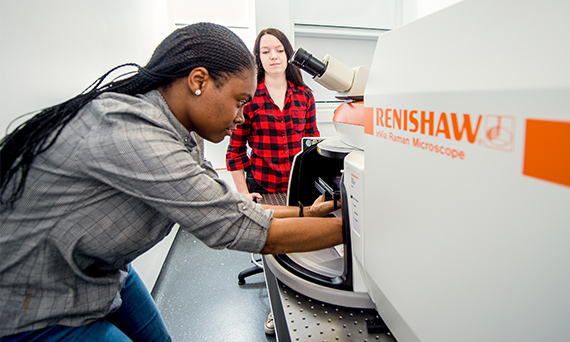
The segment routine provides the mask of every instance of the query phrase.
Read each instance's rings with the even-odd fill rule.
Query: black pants
[[[246,172],[246,182],[249,192],[252,193],[257,192],[255,193],[265,194],[270,192],[257,183],[252,174],[248,169]]]

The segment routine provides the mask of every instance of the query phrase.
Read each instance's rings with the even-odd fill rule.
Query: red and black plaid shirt
[[[245,122],[238,126],[230,138],[226,156],[227,169],[231,171],[249,168],[255,180],[269,192],[280,192],[287,191],[288,182],[293,159],[296,154],[301,151],[301,141],[303,137],[308,136],[316,137],[320,136],[316,120],[315,101],[312,93],[309,88],[297,86],[288,81],[284,108],[282,112],[271,98],[264,82],[259,83],[254,98],[244,108]],[[251,147],[251,156],[247,155],[246,143]]]

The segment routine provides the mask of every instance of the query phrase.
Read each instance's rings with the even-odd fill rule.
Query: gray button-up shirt
[[[157,90],[136,97],[111,93],[103,94],[84,107],[76,117],[66,126],[54,145],[36,158],[29,172],[23,197],[17,201],[14,209],[0,212],[0,336],[57,324],[77,326],[85,324],[104,316],[121,304],[119,292],[123,286],[128,264],[166,236],[175,222],[211,247],[256,252],[263,248],[273,212],[267,211],[244,196],[232,191],[228,184],[219,179],[194,138],[177,120]]]

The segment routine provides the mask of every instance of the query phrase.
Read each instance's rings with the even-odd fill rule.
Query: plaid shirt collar
[[[262,80],[257,86],[256,92],[256,96],[265,96],[269,98],[270,98],[269,92],[265,84],[265,80],[263,78]],[[287,90],[286,97],[290,96],[295,93],[301,93],[301,89],[300,91],[297,86],[296,88],[294,85],[291,81],[287,80]]]

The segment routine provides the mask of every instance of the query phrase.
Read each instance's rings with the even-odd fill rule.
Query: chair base
[[[245,278],[249,276],[263,272],[263,268],[256,265],[240,272],[238,276],[238,283],[239,285],[243,285],[246,283]]]

